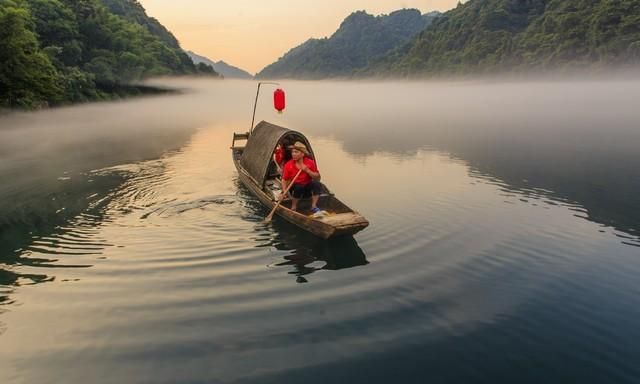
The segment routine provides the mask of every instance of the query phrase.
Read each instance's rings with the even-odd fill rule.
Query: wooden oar
[[[280,197],[277,203],[269,214],[265,219],[264,222],[266,223],[270,222],[272,218],[278,207],[284,199],[284,198],[302,171],[302,169],[299,169],[299,170],[287,187]]]

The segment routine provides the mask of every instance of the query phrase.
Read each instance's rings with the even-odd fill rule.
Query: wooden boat
[[[240,181],[270,210],[275,206],[282,191],[279,176],[275,171],[275,165],[272,160],[273,154],[277,144],[284,140],[291,143],[299,141],[305,144],[310,153],[311,157],[315,160],[312,147],[306,137],[299,132],[262,121],[251,132],[243,133],[234,133],[231,149],[234,163],[238,171]],[[311,203],[309,198],[299,199],[297,211],[290,210],[291,200],[285,198],[275,213],[289,222],[322,238],[326,239],[343,235],[351,235],[367,227],[369,223],[365,218],[342,202],[322,183],[323,191],[318,202],[318,207],[327,212],[327,215],[316,217],[310,211]]]

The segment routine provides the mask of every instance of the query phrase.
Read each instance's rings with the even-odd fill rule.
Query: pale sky
[[[302,43],[311,37],[318,38],[329,36],[338,28],[342,20],[352,12],[358,10],[365,10],[371,14],[377,15],[403,8],[415,8],[424,13],[436,10],[445,11],[456,6],[458,0],[281,0],[228,0],[224,1],[206,0],[139,0],[149,15],[156,18],[172,32],[180,42],[183,49],[190,50],[216,61],[221,60],[253,73],[257,72],[283,55],[290,49]]]

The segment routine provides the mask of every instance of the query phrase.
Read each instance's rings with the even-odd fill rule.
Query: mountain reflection
[[[4,181],[0,186],[0,286],[19,287],[21,281],[28,281],[34,284],[52,281],[54,277],[36,274],[21,274],[11,270],[23,267],[58,268],[90,267],[89,263],[77,265],[73,260],[74,256],[102,253],[104,248],[110,246],[105,240],[96,237],[102,225],[110,220],[106,211],[114,193],[131,176],[124,172],[95,173],[94,170],[160,156],[169,149],[178,147],[188,139],[194,131],[193,120],[172,121],[159,117],[157,112],[152,115],[138,103],[89,105],[26,114],[14,113],[0,118],[0,176]],[[7,295],[0,297],[0,302],[12,302]],[[139,103],[159,102],[163,99],[150,99]]]
[[[28,274],[16,273],[12,271],[8,270],[0,270],[0,285],[7,286],[17,286],[34,284],[46,282],[54,280],[54,277],[49,276],[42,274]],[[2,297],[0,297],[0,304],[4,301]]]

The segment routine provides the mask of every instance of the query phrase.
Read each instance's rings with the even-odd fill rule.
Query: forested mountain
[[[214,70],[225,78],[252,79],[253,75],[244,70],[229,64],[221,60],[216,62],[204,56],[199,55],[191,51],[186,51],[186,52],[195,64],[203,63],[212,66]]]
[[[445,13],[410,43],[371,65],[362,75],[404,76],[417,76],[441,74],[491,73],[507,71],[528,72],[532,71],[589,69],[640,64],[640,0],[471,0]]]
[[[405,9],[390,13],[389,15],[373,16],[363,11],[354,12],[343,21],[339,28],[331,37],[322,39],[311,39],[299,46],[292,49],[276,62],[266,67],[255,76],[259,78],[301,78],[316,79],[347,76],[357,69],[365,68],[372,59],[383,55],[393,49],[406,43],[415,35],[426,28],[440,13],[435,12],[423,15],[416,9]]]
[[[173,34],[169,31],[156,19],[147,15],[145,10],[138,0],[100,0],[102,4],[106,6],[111,12],[132,22],[143,26],[151,33],[159,38],[169,46],[173,48],[180,48],[179,43]]]
[[[157,20],[149,18],[140,4],[134,0],[0,0],[0,103],[0,107],[21,107],[30,108],[42,106],[111,98],[138,92],[140,88],[127,85],[129,82],[152,76],[202,73],[217,75],[212,68],[203,64],[196,66],[180,48],[175,38]]]

